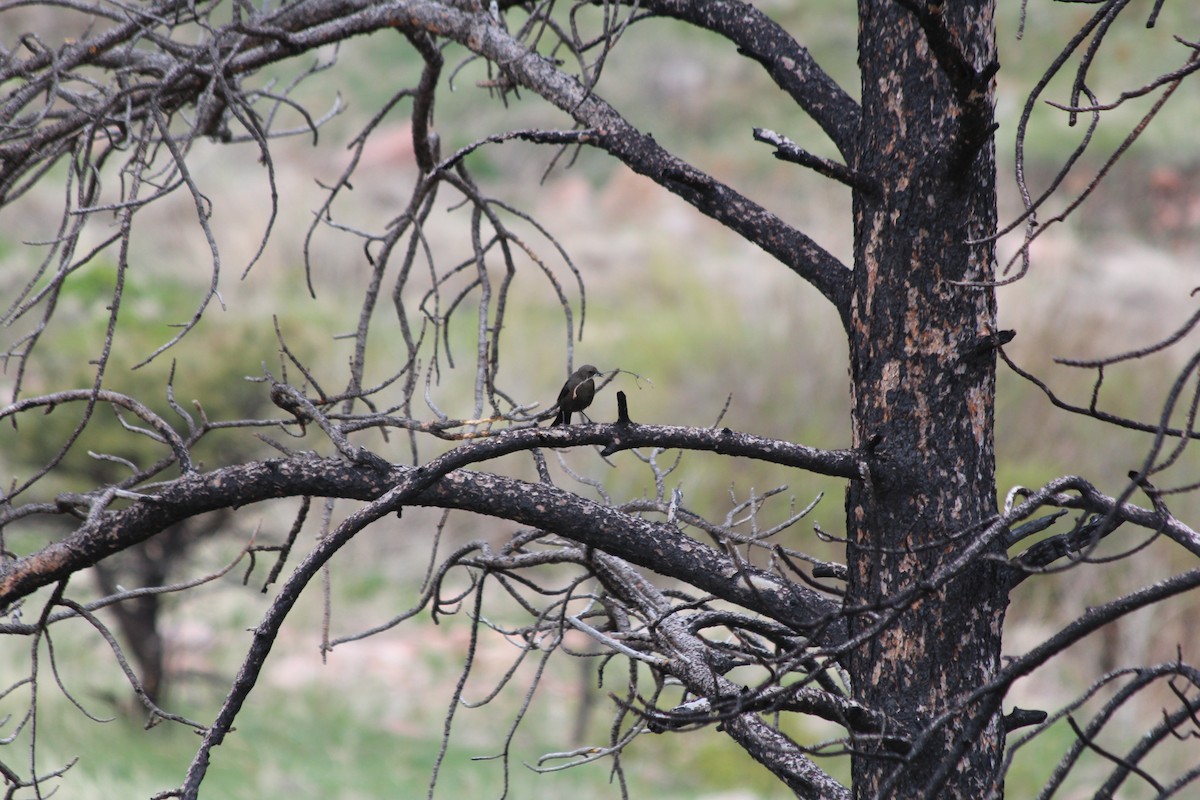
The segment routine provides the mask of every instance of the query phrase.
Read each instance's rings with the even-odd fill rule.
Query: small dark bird
[[[552,425],[569,425],[572,413],[581,412],[591,404],[594,396],[595,390],[594,376],[599,375],[600,371],[594,366],[589,364],[581,366],[567,379],[560,391],[557,402],[558,412]]]

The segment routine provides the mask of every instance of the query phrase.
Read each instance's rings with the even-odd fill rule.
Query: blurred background
[[[636,421],[686,425],[714,424],[822,447],[848,446],[846,351],[837,317],[818,294],[766,255],[650,182],[590,150],[557,158],[551,148],[511,142],[478,149],[466,161],[485,192],[533,216],[561,243],[584,277],[584,296],[551,244],[532,227],[512,219],[566,287],[583,334],[574,344],[574,363],[629,370],[596,399],[593,419],[613,419],[615,389],[626,391]],[[210,257],[191,198],[179,192],[139,214],[111,388],[158,400],[176,362],[175,396],[186,406],[197,399],[211,419],[276,416],[263,385],[243,378],[280,370],[273,321],[330,392],[343,387],[353,331],[369,270],[358,238],[322,225],[311,242],[313,298],[303,268],[304,233],[349,157],[348,144],[398,87],[414,83],[421,63],[401,36],[380,34],[277,67],[279,80],[319,60],[337,65],[310,78],[297,94],[316,114],[340,101],[345,106],[319,133],[274,142],[280,212],[264,254],[243,277],[270,216],[271,193],[255,146],[198,143],[190,167],[211,204],[222,258],[221,299],[187,338],[144,368],[130,369],[174,335],[165,323],[186,320],[210,281]],[[426,615],[321,657],[322,587],[313,586],[289,623],[229,743],[217,750],[205,790],[213,798],[423,796],[469,633],[464,614],[433,624]],[[1036,241],[1029,275],[1000,291],[1001,326],[1018,332],[1007,353],[1074,403],[1087,405],[1095,374],[1053,362],[1105,356],[1154,343],[1184,323],[1195,309],[1200,247],[1200,151],[1194,137],[1200,94],[1186,83],[1084,207]],[[775,158],[750,128],[767,127],[822,155],[836,154],[760,70],[713,36],[652,20],[629,29],[596,90],[660,143],[779,214],[848,262],[851,254],[850,196],[839,187]],[[43,686],[37,762],[48,769],[80,756],[63,789],[70,798],[142,797],[178,784],[199,740],[180,725],[147,729],[105,644],[83,624],[56,629],[56,664],[66,687],[107,725],[89,722],[59,693]],[[168,597],[117,625],[153,624],[161,638],[158,665],[165,707],[207,721],[215,712],[266,602],[261,564],[245,586],[241,568],[199,590]],[[1150,440],[1054,410],[1040,391],[1001,368],[997,417],[1000,492],[1078,473],[1115,495],[1146,456]],[[544,754],[608,741],[609,692],[622,690],[622,666],[599,688],[594,660],[555,659],[512,743],[511,797],[619,797],[606,762],[541,777],[522,767]],[[325,580],[335,637],[377,625],[414,604],[439,516],[414,508],[359,537],[335,560]],[[816,537],[811,523],[836,536],[842,533],[842,485],[794,471],[688,453],[666,480],[693,510],[720,521],[733,504],[784,486],[759,514],[764,527],[823,497],[783,541],[823,559],[839,559],[839,548]],[[1122,620],[1016,688],[1013,703],[1054,710],[1116,667],[1198,656],[1192,602],[1178,601]],[[746,799],[790,796],[769,776],[712,731],[642,738],[623,755],[633,797]],[[1022,653],[1090,606],[1175,572],[1190,563],[1170,542],[1153,542],[1142,556],[1028,580],[1014,593],[1007,650]],[[1020,38],[1017,4],[1001,4],[998,149],[1001,222],[1018,216],[1013,137],[1026,94],[1091,11],[1073,6],[1031,9]],[[567,370],[567,327],[550,285],[528,264],[508,310],[498,382],[519,401],[551,406]],[[95,595],[158,562],[165,580],[185,580],[224,565],[251,535],[278,542],[300,505],[290,501],[197,521],[97,576]],[[88,386],[116,269],[103,255],[69,280],[58,319],[31,365],[24,395]],[[351,191],[335,206],[335,221],[377,232],[402,211],[416,173],[405,103],[370,138]],[[496,754],[535,667],[526,663],[496,704],[460,709],[436,796],[501,796],[501,762],[471,759]],[[565,117],[524,91],[503,103],[480,86],[481,64],[457,72],[435,111],[444,155],[491,133],[535,126],[569,128]],[[1104,100],[1183,63],[1187,53],[1169,34],[1196,39],[1200,8],[1169,3],[1153,31],[1134,25],[1112,35],[1093,86]],[[7,297],[27,282],[39,249],[22,243],[50,239],[59,221],[62,185],[51,173],[37,192],[0,211],[0,283]],[[848,3],[762,3],[855,95],[856,22]],[[1100,406],[1116,413],[1155,420],[1184,361],[1197,349],[1194,337],[1162,355],[1106,374]],[[584,450],[549,458],[564,484],[584,476],[583,494],[625,503],[654,493],[653,475],[630,453],[610,461]],[[1048,185],[1087,127],[1040,103],[1024,143],[1025,173],[1035,194]],[[6,486],[44,463],[75,420],[61,412],[0,431],[0,473]],[[119,466],[87,457],[86,450],[143,458],[114,420],[99,420],[41,491],[84,490]],[[1105,114],[1093,144],[1041,218],[1048,219],[1078,195],[1150,105],[1146,100]],[[461,369],[444,371],[430,394],[449,416],[470,416],[474,321],[468,311],[451,328]],[[443,206],[430,217],[424,233],[443,267],[470,254],[467,211]],[[21,30],[36,28],[47,42],[82,34],[85,22],[61,12],[6,11],[0,35],[10,47]],[[1011,797],[1032,796],[1073,736],[1063,724],[1058,739],[1018,758],[1009,781]],[[374,317],[368,375],[379,382],[396,371],[406,352],[386,302]],[[485,636],[466,699],[485,696],[519,652],[501,636]],[[199,454],[209,468],[271,450],[248,432],[212,436]],[[446,525],[442,548],[475,538],[504,542],[513,526],[460,514]],[[0,686],[28,673],[29,642],[7,641],[0,650]],[[51,524],[9,530],[5,546],[23,554],[61,531]],[[1130,733],[1155,725],[1161,708],[1151,699],[1126,707]],[[412,460],[405,436],[360,439],[394,461]],[[1197,521],[1198,501],[1187,493],[1169,500],[1180,518]],[[1181,484],[1197,479],[1197,458],[1189,449],[1174,473]],[[1123,552],[1146,538],[1131,531],[1105,542],[1106,552]],[[809,743],[836,733],[803,721],[791,733]],[[312,432],[287,446],[330,452]],[[527,457],[503,465],[510,474],[533,476]],[[1044,95],[1065,103],[1069,86],[1060,77]],[[1019,232],[1001,242],[1002,264],[1020,243]],[[843,777],[848,765],[831,759],[821,765]],[[445,446],[423,441],[422,459]],[[311,521],[297,547],[318,535]],[[1090,796],[1082,770],[1077,796]]]

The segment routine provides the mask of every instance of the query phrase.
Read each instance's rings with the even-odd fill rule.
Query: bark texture
[[[860,65],[863,71],[863,109],[857,170],[872,179],[874,187],[855,193],[855,270],[850,325],[854,444],[871,450],[871,480],[850,483],[847,494],[850,635],[867,634],[867,642],[849,656],[856,700],[884,712],[913,747],[898,765],[895,752],[865,741],[853,765],[855,797],[983,797],[996,779],[1004,744],[997,708],[959,708],[961,699],[996,673],[1006,601],[1005,585],[989,562],[980,560],[946,580],[938,572],[975,541],[983,523],[996,514],[993,425],[995,358],[985,343],[994,330],[995,300],[992,288],[969,284],[992,277],[995,251],[991,243],[972,244],[993,232],[995,221],[995,150],[979,132],[989,130],[992,104],[991,77],[995,60],[991,2],[972,2],[937,8],[888,0],[863,0],[860,4]],[[978,736],[968,724],[986,714]],[[946,711],[953,714],[940,729],[933,724]],[[972,741],[959,742],[968,725]]]

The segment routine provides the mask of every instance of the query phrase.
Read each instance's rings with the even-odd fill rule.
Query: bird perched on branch
[[[560,391],[557,402],[558,412],[552,425],[569,425],[572,413],[581,412],[591,404],[595,391],[594,377],[601,373],[595,366],[588,364],[580,367],[567,379]]]

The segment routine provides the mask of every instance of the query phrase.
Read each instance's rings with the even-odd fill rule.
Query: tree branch
[[[221,508],[234,508],[265,500],[294,496],[319,496],[374,501],[400,484],[421,484],[421,490],[408,492],[404,503],[470,511],[553,532],[660,573],[683,580],[700,589],[764,614],[818,641],[831,645],[844,636],[844,622],[838,619],[838,605],[815,591],[783,581],[769,572],[738,564],[727,556],[688,537],[672,525],[652,522],[550,486],[464,470],[455,465],[469,447],[461,447],[439,460],[418,468],[394,467],[390,470],[353,465],[339,459],[309,456],[249,463],[191,476],[145,490],[155,493],[122,509],[98,514],[73,534],[26,557],[7,562],[0,571],[0,607],[4,607],[38,589],[147,538],[185,518]],[[752,576],[756,582],[749,586],[742,575]]]
[[[571,116],[584,127],[599,131],[595,144],[638,173],[647,176],[772,255],[818,289],[835,306],[844,322],[849,318],[850,272],[842,263],[808,237],[757,204],[662,148],[652,137],[636,129],[612,107],[572,77],[560,71],[552,61],[528,49],[485,16],[475,17],[428,2],[403,3],[411,15],[408,23],[435,31],[464,45],[493,62],[503,64],[516,82],[534,91]]]
[[[878,187],[864,175],[847,166],[819,156],[805,150],[788,138],[769,129],[755,128],[753,132],[754,140],[774,145],[776,149],[774,154],[776,158],[806,167],[824,176],[838,181],[852,188],[868,192],[878,191]]]
[[[821,128],[848,162],[856,162],[856,143],[861,121],[861,111],[857,102],[818,65],[806,48],[802,46],[785,30],[754,6],[737,0],[640,0],[637,4],[652,13],[685,21],[720,35],[734,43],[739,52],[762,65],[773,79]]]

